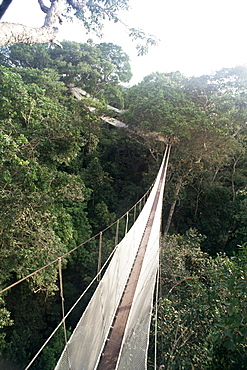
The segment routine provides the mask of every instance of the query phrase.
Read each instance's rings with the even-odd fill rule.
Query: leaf
[[[235,346],[233,342],[234,341],[227,341],[223,343],[223,346],[228,349],[234,351],[235,350]]]

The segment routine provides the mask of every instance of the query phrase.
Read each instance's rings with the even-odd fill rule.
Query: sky
[[[121,19],[131,27],[142,29],[146,32],[154,35],[160,40],[158,46],[150,48],[148,55],[139,58],[134,45],[129,37],[124,25],[108,22],[105,27],[105,36],[100,40],[92,35],[86,35],[83,27],[79,26],[78,22],[62,25],[57,40],[62,41],[63,39],[80,42],[86,42],[90,37],[95,42],[111,42],[121,46],[125,52],[129,54],[133,76],[130,84],[135,84],[139,82],[146,76],[153,72],[170,72],[179,71],[188,77],[212,73],[224,67],[228,68],[240,65],[247,65],[247,24],[246,20],[247,8],[247,0],[241,0],[230,1],[224,0],[151,0],[128,0],[131,8],[128,12],[121,12]],[[19,23],[34,26],[42,26],[44,19],[44,14],[39,10],[38,0],[14,0],[1,21]]]

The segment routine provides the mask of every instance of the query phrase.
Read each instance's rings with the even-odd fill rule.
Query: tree
[[[247,256],[246,245],[239,248],[238,252],[230,258],[222,254],[213,259],[201,251],[200,246],[203,237],[194,230],[190,230],[184,235],[171,235],[164,238],[161,254],[161,283],[162,295],[159,302],[158,323],[158,352],[157,365],[162,366],[168,370],[186,368],[215,369],[244,369],[246,365],[246,354],[247,342],[246,319],[246,261]],[[154,352],[150,350],[150,355]]]
[[[175,137],[168,173],[168,178],[165,195],[166,199],[165,215],[167,220],[166,234],[172,226],[172,232],[178,231],[183,233],[191,226],[198,228],[200,232],[208,234],[208,239],[203,242],[206,250],[214,253],[221,246],[222,250],[226,250],[228,238],[236,227],[236,220],[233,216],[236,204],[231,198],[236,198],[236,192],[244,187],[244,183],[239,181],[238,173],[244,170],[239,168],[245,157],[246,127],[246,93],[247,79],[246,68],[240,67],[232,69],[224,69],[210,76],[205,76],[187,79],[178,72],[167,74],[154,73],[144,78],[142,82],[127,91],[126,111],[123,116],[131,129],[145,133],[143,140],[144,145],[148,146],[151,152],[161,154],[162,147],[154,140],[150,140],[154,131],[165,138],[171,134]],[[218,203],[211,206],[206,208],[207,203],[211,196],[217,198]],[[228,194],[221,199],[220,194]],[[224,187],[223,192],[218,191]],[[213,234],[210,230],[215,230]],[[228,216],[224,217],[225,212]]]
[[[2,253],[1,268],[4,272],[1,276],[1,285],[14,274],[19,278],[26,276],[31,269],[37,268],[67,251],[72,242],[73,237],[72,222],[63,205],[63,201],[72,202],[82,202],[85,198],[87,191],[81,179],[77,176],[59,170],[60,163],[68,163],[77,156],[79,150],[85,143],[70,111],[59,102],[59,95],[52,99],[53,93],[58,89],[57,81],[49,80],[49,75],[30,71],[30,76],[26,71],[23,78],[18,74],[5,67],[0,67],[1,92],[0,137],[1,159],[0,163],[1,207],[0,217],[1,221],[1,247]],[[49,274],[45,274],[34,283],[35,289],[53,290],[56,279],[56,268]],[[45,84],[50,93],[50,97],[45,92]],[[63,224],[63,231],[58,227]],[[35,258],[37,252],[40,259]],[[28,82],[28,76],[32,81]]]
[[[127,91],[126,104],[127,111],[125,117],[131,128],[138,130],[155,131],[165,136],[173,135],[180,140],[185,139],[190,140],[192,136],[192,130],[202,131],[206,123],[206,117],[200,106],[191,98],[186,89],[186,85],[188,81],[180,72],[173,72],[171,73],[154,73],[144,78],[142,82],[136,86],[134,86]]]
[[[56,70],[60,77],[60,81],[64,82],[69,89],[74,86],[82,88],[88,93],[102,101],[106,100],[109,103],[119,108],[123,108],[123,87],[119,84],[129,81],[132,75],[128,56],[121,47],[110,43],[103,43],[96,45],[86,43],[84,44],[73,42],[64,41],[62,44],[63,48],[45,45],[28,45],[18,44],[2,47],[0,51],[0,59],[4,65],[27,68],[50,69]]]
[[[61,166],[68,167],[83,149],[87,142],[83,118],[88,115],[85,125],[95,118],[89,116],[87,110],[77,101],[71,98],[56,72],[52,70],[41,71],[30,69],[5,67],[0,66],[0,154],[0,206],[1,282],[1,289],[52,261],[90,237],[91,230],[85,208],[91,191],[85,187],[80,175],[74,173],[72,166],[67,172]],[[47,323],[46,311],[56,300],[58,274],[56,263],[52,265],[13,290],[4,295],[6,306],[1,302],[0,310],[3,317],[0,324],[6,326],[12,323],[8,315],[9,310],[14,324],[10,329],[6,328],[0,338],[2,350],[8,342],[6,350],[17,363],[25,362],[30,354],[30,348],[36,350],[40,345],[43,330],[48,326],[52,329],[54,322]],[[92,268],[92,259],[93,251],[81,248],[80,253],[88,258],[81,258],[81,266],[90,265],[80,274],[82,281]],[[33,312],[39,317],[40,326],[36,326]],[[22,297],[17,304],[16,296]],[[22,334],[26,340],[20,340]],[[19,319],[20,311],[23,321]],[[63,268],[67,265],[64,259]],[[16,310],[17,305],[21,311]],[[53,305],[55,315],[56,309]]]
[[[246,68],[240,67],[231,69],[224,69],[212,75],[189,79],[185,85],[185,89],[194,103],[198,105],[204,114],[205,118],[203,125],[193,132],[192,140],[182,143],[181,140],[175,154],[181,152],[180,143],[187,149],[186,157],[191,159],[191,169],[190,176],[179,199],[179,207],[173,218],[175,229],[183,233],[188,227],[193,225],[208,238],[202,243],[203,249],[214,254],[219,250],[231,253],[238,245],[232,241],[238,238],[240,223],[234,215],[241,213],[237,199],[239,192],[244,191],[246,182],[245,162],[246,158],[246,93],[247,79]],[[181,167],[185,167],[184,158]]]
[[[63,20],[69,17],[76,17],[81,21],[85,28],[87,33],[92,30],[96,32],[100,36],[102,33],[103,23],[105,19],[116,22],[121,22],[118,16],[118,10],[128,10],[128,0],[97,0],[93,1],[69,0],[50,0],[50,6],[45,5],[43,0],[37,0],[39,4],[41,11],[45,13],[45,18],[44,25],[40,28],[33,28],[18,24],[0,22],[0,46],[21,42],[29,44],[44,43],[52,43],[61,46],[61,44],[55,40],[58,32],[58,28],[63,22]],[[146,35],[143,31],[135,29],[125,25],[129,32],[129,36],[133,39],[138,39],[144,42],[144,45],[136,45],[140,55],[146,52],[148,46],[157,44],[155,40],[151,35]]]

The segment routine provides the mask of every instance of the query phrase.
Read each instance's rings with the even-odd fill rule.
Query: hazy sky
[[[213,72],[224,67],[233,67],[237,65],[247,65],[247,49],[246,45],[247,29],[246,15],[247,11],[247,0],[228,1],[224,0],[151,0],[130,0],[131,10],[120,15],[123,21],[132,27],[139,28],[157,36],[160,40],[159,45],[150,49],[149,55],[142,57],[137,57],[137,53],[123,26],[112,23],[107,25],[105,29],[105,36],[100,42],[112,42],[121,46],[130,57],[133,75],[132,83],[137,83],[145,76],[153,72],[170,72],[178,70],[187,76],[200,75]],[[42,25],[45,16],[39,9],[37,0],[14,0],[2,21],[16,22],[36,26]],[[62,25],[58,40],[64,39],[85,42],[89,38],[93,38],[96,43],[98,41],[90,35],[85,35],[84,29],[75,23],[68,25]]]

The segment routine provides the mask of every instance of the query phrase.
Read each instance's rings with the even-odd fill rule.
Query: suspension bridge
[[[118,236],[119,220],[116,221],[116,238],[115,247],[101,268],[100,258],[102,245],[102,232],[96,235],[100,239],[98,273],[68,312],[65,315],[63,290],[62,261],[68,254],[72,253],[87,242],[79,246],[1,291],[2,293],[43,270],[52,264],[58,263],[58,274],[59,278],[62,312],[62,320],[24,370],[31,369],[36,360],[60,327],[64,329],[65,346],[54,370],[111,370],[116,369],[120,370],[127,369],[143,370],[147,368],[147,356],[150,327],[156,278],[158,271],[159,257],[160,232],[163,197],[167,168],[171,149],[171,143],[167,143],[162,163],[154,183],[144,196],[132,209],[134,213],[134,223],[128,231],[128,223],[129,211],[122,217],[126,217],[125,237],[118,244]],[[67,339],[66,320],[89,289],[99,279],[97,287],[92,297],[69,340]],[[147,200],[140,213],[136,218],[136,206],[145,200]]]

